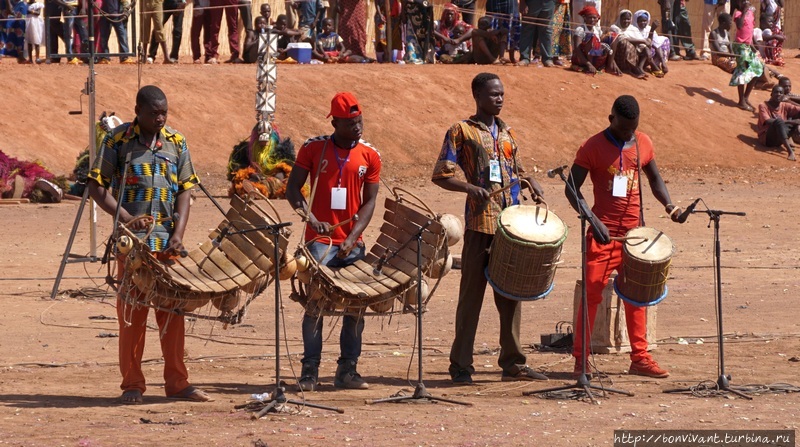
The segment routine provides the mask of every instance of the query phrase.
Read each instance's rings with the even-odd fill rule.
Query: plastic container
[[[311,62],[312,49],[311,44],[306,42],[300,43],[289,43],[287,46],[287,54],[293,59],[302,64],[307,64]]]

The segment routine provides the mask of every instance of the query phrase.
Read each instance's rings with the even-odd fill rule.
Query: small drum
[[[556,267],[559,262],[563,244],[567,236],[568,228],[560,218],[543,206],[514,205],[503,210],[498,218],[498,227],[491,246],[489,263],[485,271],[488,282],[497,293],[509,299],[525,301],[541,299],[552,291]]]
[[[649,227],[639,227],[629,231],[624,238],[623,247],[623,263],[621,271],[614,283],[615,289],[620,298],[629,303],[639,307],[657,305],[667,296],[668,290],[666,283],[669,273],[669,269],[675,248],[670,238],[660,231]]]

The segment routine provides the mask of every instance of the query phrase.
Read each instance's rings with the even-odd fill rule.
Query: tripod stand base
[[[374,400],[367,403],[372,404],[392,402],[394,403],[411,401],[414,402],[425,403],[444,402],[459,405],[470,406],[474,405],[472,403],[464,402],[440,397],[431,395],[427,390],[423,382],[419,382],[415,388],[413,395],[409,396],[398,396]]]
[[[604,387],[591,384],[588,375],[584,373],[579,376],[575,384],[532,391],[524,392],[523,395],[527,396],[539,394],[544,394],[554,392],[564,391],[572,389],[583,391],[588,398],[593,402],[597,402],[596,401],[591,391],[592,389],[604,392],[608,392],[620,394],[628,396],[634,396],[634,394],[627,391]]]
[[[719,376],[716,382],[717,386],[717,391],[726,392],[732,393],[740,397],[744,398],[748,400],[752,400],[753,398],[736,389],[736,387],[730,385],[731,376],[723,374]],[[691,388],[684,388],[672,389],[664,390],[663,393],[683,393],[690,392],[695,396],[694,389],[690,387]]]
[[[332,411],[342,414],[345,410],[335,407],[326,406],[305,401],[300,401],[287,398],[282,387],[278,387],[270,394],[271,400],[265,403],[265,406],[257,413],[252,416],[252,419],[259,419],[270,412],[278,412],[277,405],[284,404],[289,404]]]

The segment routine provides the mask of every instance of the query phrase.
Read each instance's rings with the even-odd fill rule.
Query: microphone
[[[389,250],[387,249],[378,261],[377,265],[373,270],[373,274],[377,276],[382,275],[382,271],[383,265],[387,262],[389,254]]]
[[[560,175],[563,171],[564,170],[568,168],[568,165],[564,165],[552,169],[547,171],[546,175],[550,178],[554,178],[558,175]]]
[[[216,238],[212,240],[212,246],[216,248],[219,248],[222,240],[226,237],[230,230],[230,226],[225,226],[220,232]]]
[[[679,215],[677,219],[678,223],[683,223],[687,220],[689,215],[693,213],[697,205],[702,199],[698,198],[691,204]]]

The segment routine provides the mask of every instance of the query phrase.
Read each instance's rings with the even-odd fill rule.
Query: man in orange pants
[[[644,225],[641,211],[639,170],[643,171],[647,177],[653,195],[663,205],[673,221],[678,222],[682,210],[671,203],[669,194],[655,162],[652,140],[645,134],[636,131],[639,121],[639,105],[634,97],[625,95],[616,99],[609,117],[610,124],[608,128],[587,140],[579,149],[568,179],[565,193],[573,208],[578,211],[579,206],[569,189],[573,184],[580,200],[584,201],[580,189],[589,174],[593,184],[594,203],[591,211],[594,215],[594,224],[587,234],[586,281],[588,308],[588,334],[592,333],[597,307],[602,302],[602,292],[612,271],[621,269],[622,261],[622,243],[610,239],[626,235],[629,230]],[[626,301],[624,305],[631,348],[629,373],[664,379],[670,375],[655,362],[647,351],[648,345],[646,337],[646,308],[632,305]],[[582,373],[583,340],[582,323],[583,310],[579,309],[575,329],[573,354],[575,358],[574,375]]]
[[[119,220],[146,242],[159,259],[185,251],[182,241],[190,210],[190,189],[200,182],[193,168],[184,136],[175,130],[165,126],[167,115],[167,100],[162,90],[151,85],[140,88],[136,96],[135,121],[118,126],[104,138],[101,151],[89,176],[89,189],[91,196],[103,210],[112,215],[116,213],[119,198]],[[119,351],[120,371],[122,375],[122,402],[126,404],[142,404],[146,386],[141,364],[144,348],[148,307],[130,303],[118,295],[117,304],[118,321],[120,326]],[[184,360],[184,316],[158,310],[156,316],[165,365],[164,370],[165,392],[168,397],[199,401],[209,401],[210,397],[203,391],[190,386]],[[149,216],[156,222],[152,230],[148,232],[149,222],[136,216]],[[121,273],[125,260],[122,255],[119,261]],[[125,171],[128,172],[123,186],[121,180]],[[110,193],[113,184],[117,194]]]

